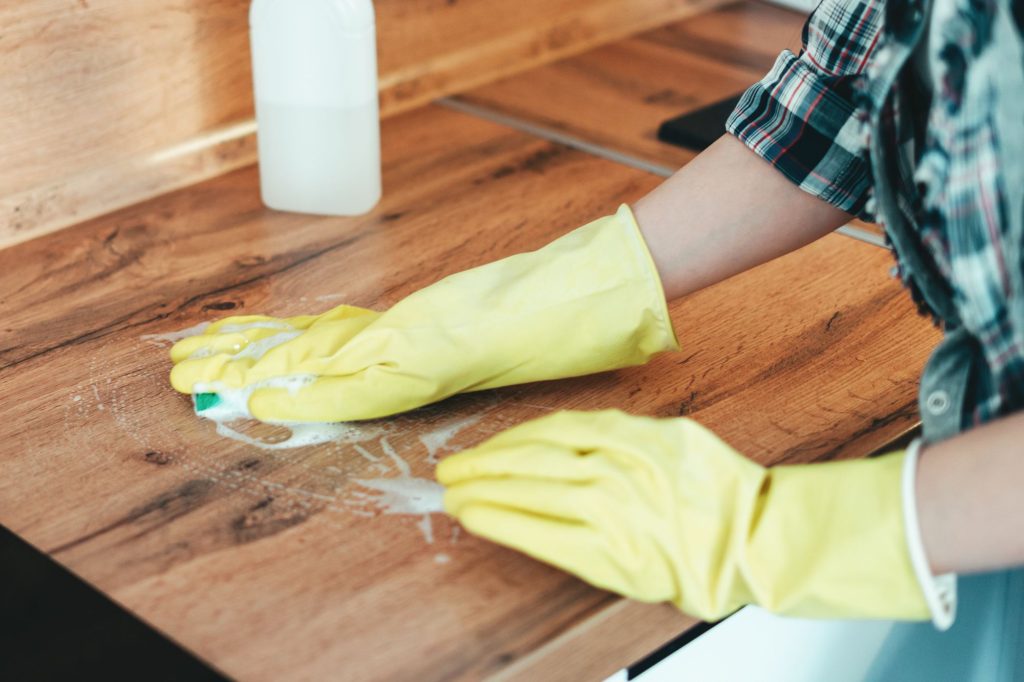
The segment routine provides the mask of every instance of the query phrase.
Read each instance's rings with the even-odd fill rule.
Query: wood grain
[[[720,8],[491,83],[458,96],[458,100],[586,141],[660,166],[670,172],[694,158],[695,152],[659,141],[656,135],[661,122],[741,92],[766,74],[782,49],[799,50],[801,29],[805,15],[752,0]],[[880,236],[882,229],[856,220],[853,225]]]
[[[414,476],[432,476],[428,444],[452,433],[440,456],[473,444],[505,428],[556,409],[620,407],[643,415],[693,415],[760,463],[796,462],[865,455],[915,424],[917,376],[937,335],[888,274],[889,254],[837,235],[675,303],[670,310],[684,348],[640,368],[458,397],[408,415],[354,426],[349,441],[278,452],[223,438],[168,386],[166,345],[144,336],[178,330],[230,313],[286,314],[325,309],[343,301],[380,309],[451,272],[535,247],[652,189],[658,178],[435,106],[388,119],[384,127],[385,200],[368,216],[346,219],[277,214],[260,206],[255,168],[246,168],[0,252],[0,389],[5,397],[0,432],[0,522],[232,677],[247,679],[469,680],[490,677],[525,679],[599,677],[631,663],[693,622],[661,606],[629,604],[524,556],[463,534],[449,519],[379,515],[358,480],[399,474],[393,454],[408,463]],[[277,430],[253,427],[252,436],[273,439]]]
[[[0,153],[0,246],[8,245],[252,163],[255,159],[247,14],[248,0],[138,0],[130,3],[113,0],[30,0],[0,4]],[[377,0],[382,114],[388,115],[409,109],[441,96],[721,4],[723,0],[526,0],[510,3],[499,0]]]

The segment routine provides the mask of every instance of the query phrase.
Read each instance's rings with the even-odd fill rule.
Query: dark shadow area
[[[665,121],[660,125],[657,136],[660,141],[701,152],[724,134],[726,121],[738,103],[743,93],[741,93]]]
[[[5,528],[0,525],[0,680],[15,682],[42,680],[154,680],[223,681],[224,677]]]

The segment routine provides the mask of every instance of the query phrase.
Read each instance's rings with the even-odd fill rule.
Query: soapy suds
[[[412,476],[410,466],[392,447],[385,436],[379,440],[383,452],[392,460],[399,472],[398,476],[389,478],[355,479],[355,483],[374,492],[368,493],[356,491],[353,496],[362,503],[373,506],[379,512],[384,514],[423,515],[418,525],[428,544],[433,544],[434,540],[432,521],[430,517],[432,513],[443,512],[443,502],[444,488],[438,482]],[[365,455],[370,454],[363,448]]]
[[[347,423],[299,423],[287,422],[275,424],[286,428],[290,431],[289,437],[281,441],[269,442],[253,438],[231,427],[231,423],[244,420],[255,420],[248,408],[249,399],[254,391],[265,388],[285,389],[293,394],[316,379],[311,374],[268,379],[242,388],[230,388],[219,382],[196,383],[192,400],[197,401],[196,395],[214,393],[221,399],[214,406],[196,410],[197,415],[214,422],[219,435],[265,450],[283,450],[318,445],[331,442],[359,442],[367,440],[381,431],[380,427],[362,427]]]
[[[424,534],[424,538],[427,544],[433,544],[434,542],[433,527],[432,520],[429,514],[425,514],[417,525]]]
[[[234,358],[250,358],[258,360],[271,350],[276,347],[294,339],[301,335],[302,331],[287,323],[274,321],[260,321],[242,324],[228,324],[218,328],[217,333],[241,333],[247,330],[256,328],[281,330],[285,330],[265,338],[252,341],[244,345],[240,343],[233,345]],[[219,352],[210,347],[199,347],[189,355],[189,359],[201,359],[215,355]]]
[[[386,436],[380,439],[380,444],[382,449],[395,464],[400,472],[401,476],[408,478],[411,477],[411,470],[408,464],[404,459],[400,457],[388,441]]]
[[[357,443],[352,446],[358,453],[366,459],[380,472],[385,473],[389,471],[389,467],[378,457],[374,455],[361,445]]]
[[[417,455],[433,466],[458,433],[479,422],[499,400],[485,406],[469,398],[477,414],[447,416],[445,410],[434,408],[382,422],[363,422],[320,424],[293,423],[277,424],[282,430],[274,431],[261,424],[243,424],[241,420],[253,420],[247,406],[253,392],[261,388],[278,388],[296,392],[315,379],[311,375],[273,379],[239,390],[212,383],[194,387],[197,392],[217,393],[217,404],[197,414],[215,424],[217,434],[269,453],[265,457],[286,457],[289,465],[307,471],[302,487],[279,483],[258,474],[259,469],[244,471],[218,458],[216,449],[206,453],[186,449],[187,457],[175,457],[175,464],[239,492],[263,499],[266,494],[297,500],[297,504],[367,517],[394,515],[418,517],[415,524],[428,544],[455,545],[459,538],[459,525],[442,525],[439,537],[432,515],[443,511],[443,487],[431,479],[413,476],[412,469],[386,435],[412,429],[408,436],[417,436],[404,446],[411,447],[418,441],[424,449]],[[291,339],[299,332],[284,322],[264,321],[222,327],[217,331],[227,333],[263,328],[282,331],[247,345],[254,358]],[[362,456],[369,478],[349,479],[347,465],[324,466],[324,456],[347,456]],[[147,449],[162,450],[170,446],[163,437],[149,445],[151,424],[133,421],[139,416],[133,411],[130,427]],[[149,335],[142,340],[171,342],[205,331],[206,324],[167,334]],[[317,445],[328,447],[293,459],[279,451]],[[162,363],[154,363],[154,380],[163,373]],[[437,554],[434,561],[445,563],[451,559],[447,554]],[[112,405],[122,418],[128,415]],[[377,439],[379,449],[369,442]]]
[[[234,323],[221,325],[216,331],[223,334],[232,333],[243,333],[248,330],[253,329],[266,329],[295,330],[294,325],[282,320],[260,320],[246,323]]]
[[[425,541],[429,544],[434,544],[433,524],[431,518],[432,513],[444,512],[443,503],[444,487],[430,480],[403,475],[395,478],[357,479],[353,482],[376,492],[372,493],[354,493],[356,498],[375,507],[381,513],[391,515],[413,515],[422,514],[422,518],[417,524],[424,536]]]
[[[158,334],[150,334],[140,335],[140,339],[155,345],[171,344],[186,338],[202,334],[211,326],[212,322],[206,321],[184,329]],[[221,325],[216,331],[220,334],[235,333],[241,333],[247,330],[256,328],[275,329],[290,331],[295,330],[294,326],[284,321],[266,320],[246,323]]]
[[[159,345],[163,345],[167,343],[173,343],[188,337],[203,333],[210,325],[210,322],[203,322],[185,329],[159,334],[148,334],[138,337],[142,340]]]
[[[468,416],[440,429],[419,436],[420,441],[427,449],[427,461],[431,464],[437,464],[437,455],[439,451],[447,447],[451,439],[462,430],[477,423],[482,419],[482,415],[478,414]]]
[[[268,451],[293,449],[344,440],[350,437],[360,437],[364,434],[358,434],[350,427],[344,424],[295,423],[285,425],[290,432],[289,437],[281,441],[271,442],[254,438],[243,433],[223,422],[215,420],[216,424],[216,430],[219,435]]]
[[[448,554],[444,553],[437,553],[434,557],[434,562],[437,564],[446,564],[450,562],[452,558]]]
[[[353,482],[376,492],[372,494],[365,494],[359,497],[373,505],[383,514],[426,514],[443,512],[443,501],[444,487],[438,483],[427,479],[404,476],[389,478],[357,479]]]
[[[296,375],[285,377],[277,377],[257,382],[241,388],[230,387],[220,382],[198,382],[193,387],[193,395],[215,393],[221,399],[216,405],[196,412],[201,417],[219,422],[241,419],[254,419],[248,408],[250,397],[257,390],[265,388],[286,389],[294,396],[302,387],[309,385],[317,378],[313,375]]]
[[[300,336],[302,331],[297,330],[295,331],[281,332],[257,341],[251,342],[234,355],[235,358],[250,358],[258,360],[271,350]]]
[[[103,344],[87,363],[88,378],[80,387],[77,401],[72,395],[65,408],[65,431],[69,439],[76,439],[92,431],[82,427],[102,418],[115,425],[120,435],[146,462],[178,468],[193,480],[209,482],[225,490],[261,502],[272,495],[276,505],[302,508],[317,522],[342,529],[350,526],[337,517],[355,512],[347,507],[345,495],[353,488],[344,475],[332,475],[322,469],[323,457],[343,446],[328,445],[314,457],[293,458],[274,452],[251,458],[254,464],[278,459],[287,463],[292,475],[284,482],[276,481],[276,475],[267,476],[262,466],[240,469],[237,457],[240,448],[209,447],[210,438],[196,440],[197,434],[176,424],[174,420],[155,418],[152,408],[154,401],[173,395],[167,386],[167,362],[165,353],[152,350],[144,352],[143,340],[139,340],[139,354],[121,354],[107,351],[110,342]],[[92,447],[86,439],[76,454],[78,458],[97,457],[98,465],[110,466],[109,450]],[[131,358],[130,371],[115,362],[118,357]],[[106,405],[102,412],[96,404]],[[325,510],[334,512],[330,514],[317,513]]]

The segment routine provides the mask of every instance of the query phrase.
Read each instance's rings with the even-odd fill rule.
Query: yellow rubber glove
[[[250,414],[264,421],[347,421],[381,417],[412,409],[461,392],[567,377],[641,364],[659,351],[678,349],[658,274],[630,209],[623,204],[616,214],[594,221],[533,252],[521,254],[450,276],[411,295],[381,314],[344,306],[321,317],[279,321],[268,318],[229,318],[200,336],[183,340],[172,349],[171,383],[185,393],[224,389],[253,389],[247,397]],[[249,323],[261,323],[265,327],[238,331]]]
[[[468,530],[573,573],[596,586],[647,602],[670,601],[683,611],[704,619],[719,619],[743,605],[755,603],[778,613],[811,617],[880,617],[896,619],[928,619],[929,611],[909,558],[901,506],[901,452],[871,460],[765,468],[743,457],[710,432],[692,420],[636,417],[615,411],[559,413],[517,426],[472,449],[440,462],[437,478],[446,487],[445,506]]]

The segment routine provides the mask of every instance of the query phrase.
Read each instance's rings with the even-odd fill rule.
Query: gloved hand
[[[282,321],[259,317],[228,318],[198,337],[183,340],[173,348],[171,382],[176,389],[189,394],[195,387],[254,388],[247,402],[252,416],[265,421],[346,421],[381,417],[411,409],[460,393],[534,381],[574,376],[640,364],[659,351],[678,349],[658,274],[630,209],[624,204],[616,214],[594,221],[533,252],[521,254],[450,276],[409,296],[382,314],[344,306],[319,317],[301,317]],[[308,382],[282,387],[280,379],[305,377]],[[255,323],[264,326],[239,332],[240,326]]]
[[[908,556],[901,505],[901,453],[865,460],[765,468],[743,457],[702,426],[688,419],[655,419],[608,412],[562,412],[517,426],[470,450],[441,461],[436,477],[446,488],[444,505],[468,530],[573,573],[596,586],[647,602],[669,601],[687,613],[707,620],[720,618],[751,602],[778,613],[812,617],[880,617],[896,619],[927,619],[930,613]]]

